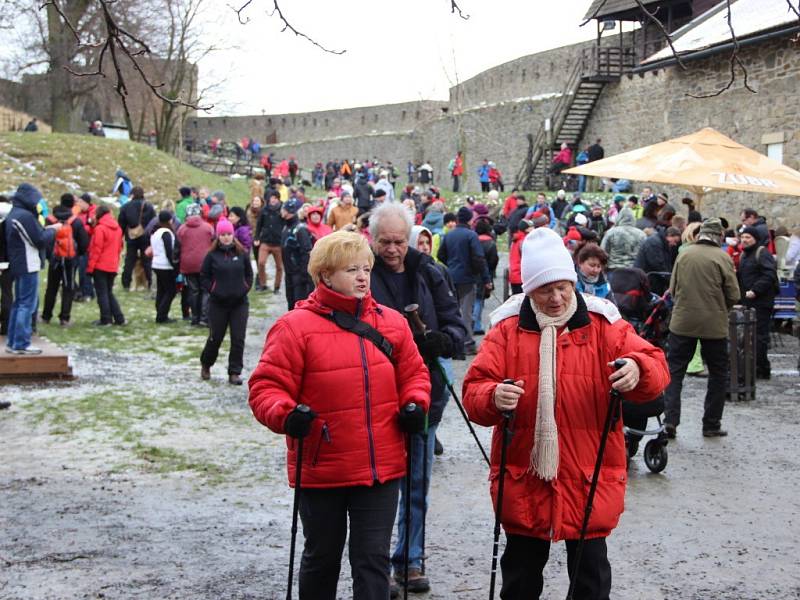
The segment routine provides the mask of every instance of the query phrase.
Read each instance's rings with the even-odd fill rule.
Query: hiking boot
[[[703,437],[724,437],[728,435],[727,431],[720,428],[715,429],[703,429]]]
[[[439,456],[443,454],[444,450],[443,446],[439,440],[438,437],[435,437],[434,450],[434,454],[435,456]]]
[[[229,384],[234,385],[242,385],[243,381],[240,375],[238,374],[229,374],[229,378],[228,380]]]
[[[430,584],[428,578],[424,576],[419,568],[410,567],[408,571],[408,591],[412,593],[422,593],[430,590]],[[399,583],[401,587],[403,583],[401,579]]]
[[[666,423],[664,425],[664,429],[669,440],[670,439],[675,439],[677,434],[677,428],[674,424]]]
[[[167,318],[160,320],[156,319],[156,324],[173,324],[177,322],[177,320],[173,318]]]
[[[687,372],[686,374],[691,377],[704,378],[708,378],[708,373],[704,368],[704,370],[696,372]]]
[[[20,350],[15,351],[17,354],[26,355],[38,355],[42,353],[42,349],[32,346],[28,346],[30,347]]]
[[[51,318],[45,318],[44,316],[40,316],[40,321],[44,323],[49,325],[51,321]]]
[[[101,320],[96,320],[91,323],[94,326],[101,327],[110,326],[113,324],[109,322],[104,322]]]
[[[210,369],[211,368],[204,365],[202,365],[201,368],[201,379],[204,380],[210,380],[211,376]]]
[[[11,402],[7,401],[0,401],[0,410],[8,409],[11,405]]]
[[[71,325],[70,321],[62,319],[61,319],[59,323],[62,328],[67,328],[71,327]]]
[[[390,577],[389,580],[389,587],[390,599],[394,600],[400,596],[401,590],[400,586],[394,579]]]

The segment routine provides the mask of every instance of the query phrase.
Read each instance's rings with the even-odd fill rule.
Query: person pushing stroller
[[[496,505],[500,477],[504,477],[505,487],[501,521],[508,541],[501,562],[502,579],[501,598],[508,600],[538,598],[543,590],[543,571],[552,541],[566,540],[571,581],[586,503],[586,492],[597,456],[612,387],[628,400],[642,402],[655,398],[668,384],[669,376],[663,352],[642,339],[609,302],[575,292],[576,275],[572,259],[557,234],[544,227],[531,232],[523,244],[521,269],[524,295],[515,295],[491,315],[493,324],[464,380],[464,405],[472,421],[495,428],[492,442],[490,488]],[[611,572],[605,539],[616,526],[622,511],[627,477],[625,447],[621,421],[615,422],[609,435],[579,569],[574,584],[575,598],[598,600],[610,598]],[[505,474],[499,470],[505,411],[514,411],[511,423],[514,433],[508,448]],[[617,359],[624,359],[624,365],[614,372],[612,366]]]

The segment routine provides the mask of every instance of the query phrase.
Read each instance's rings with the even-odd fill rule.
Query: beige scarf
[[[545,481],[550,481],[557,477],[559,462],[559,447],[557,426],[555,421],[556,357],[557,342],[556,337],[557,329],[566,324],[576,311],[577,307],[576,293],[573,294],[566,311],[558,317],[551,317],[540,311],[531,297],[530,302],[541,330],[539,353],[539,367],[538,396],[534,445],[532,449],[529,471],[534,472]]]

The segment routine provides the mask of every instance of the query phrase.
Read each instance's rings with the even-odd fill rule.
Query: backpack
[[[60,229],[56,232],[53,250],[53,254],[54,258],[63,259],[70,259],[75,258],[77,251],[76,244],[73,235],[72,224],[76,217],[72,216],[66,221]]]

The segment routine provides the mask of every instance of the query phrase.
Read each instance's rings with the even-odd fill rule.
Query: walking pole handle
[[[411,402],[411,403],[406,404],[403,408],[404,412],[411,414],[415,412],[417,407],[416,403]]]
[[[613,363],[615,370],[617,370],[621,368],[627,364],[627,360],[626,359],[618,358]]]
[[[303,413],[307,413],[311,410],[309,406],[305,404],[298,404],[295,408],[296,411]]]
[[[508,411],[501,411],[502,415],[506,421],[506,429],[508,425],[508,421],[510,421],[514,414],[513,409]],[[503,384],[507,384],[514,385],[514,379],[507,378],[502,381]]]

